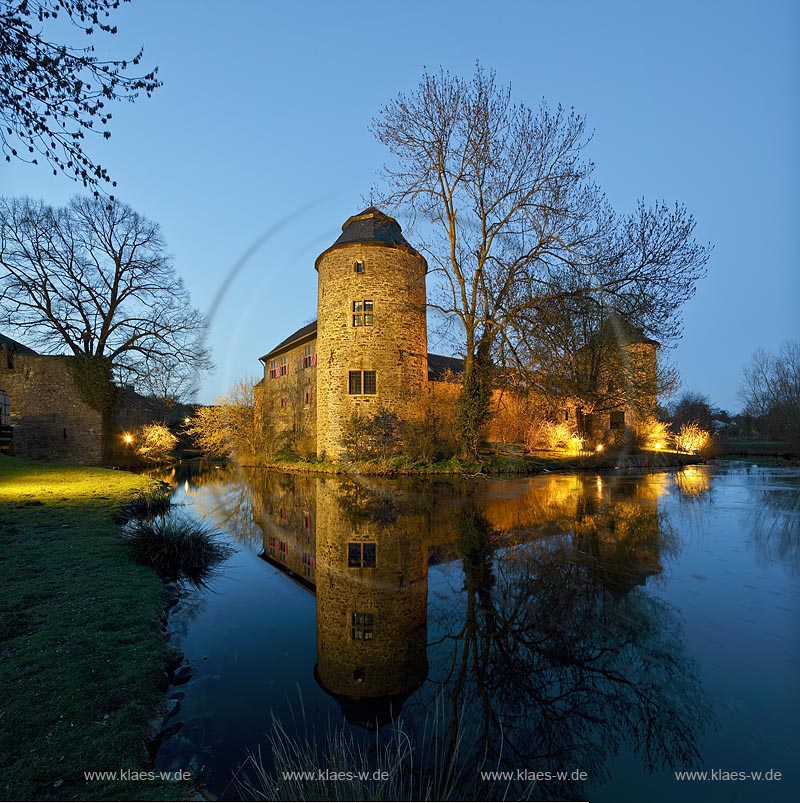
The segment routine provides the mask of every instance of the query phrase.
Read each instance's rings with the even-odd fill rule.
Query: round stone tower
[[[382,408],[394,413],[401,419],[418,417],[421,399],[427,382],[426,261],[403,237],[400,225],[375,207],[371,207],[344,222],[341,236],[315,260],[318,276],[317,373],[317,450],[320,457],[337,458],[341,456],[344,428],[355,412],[370,417]]]

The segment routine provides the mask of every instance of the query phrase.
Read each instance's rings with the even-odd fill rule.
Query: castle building
[[[180,404],[169,411],[161,401],[138,394],[130,386],[118,389],[116,405],[108,428],[104,425],[102,413],[90,405],[79,389],[73,369],[75,356],[42,354],[0,332],[0,451],[16,456],[99,466],[112,455],[111,448],[120,441],[117,433],[157,421],[168,421],[168,415],[184,417],[191,408]]]
[[[425,393],[431,393],[447,371],[458,371],[461,361],[427,352],[426,293],[427,262],[404,238],[399,223],[373,206],[345,221],[340,237],[317,258],[315,265],[318,275],[318,319],[296,331],[260,359],[264,367],[264,380],[258,384],[259,402],[275,418],[279,429],[293,434],[301,452],[336,459],[341,455],[344,427],[354,412],[372,416],[381,408],[396,414],[402,421],[421,417],[420,402]]]
[[[340,237],[318,257],[314,265],[318,273],[318,319],[300,328],[260,358],[265,376],[256,386],[256,405],[277,436],[285,435],[300,456],[336,459],[342,457],[345,431],[354,414],[370,417],[382,409],[394,414],[402,421],[421,420],[436,398],[455,401],[460,386],[455,378],[464,366],[460,360],[427,352],[426,286],[427,261],[407,242],[397,221],[373,206],[345,220]],[[654,380],[647,385],[655,388],[656,342],[633,335],[630,327],[622,349],[628,357],[636,354]],[[619,428],[629,423],[635,412],[622,404],[619,409],[594,416],[591,426],[596,430]],[[495,393],[496,412],[508,411],[509,398]]]
[[[104,441],[102,415],[83,400],[70,370],[70,357],[61,355],[44,355],[0,333],[0,396],[3,400],[2,433],[0,447],[18,456],[93,465],[102,463]]]

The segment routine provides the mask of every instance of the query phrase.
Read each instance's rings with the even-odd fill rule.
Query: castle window
[[[349,371],[348,389],[349,395],[376,395],[376,371]]]
[[[288,399],[285,397],[281,397],[279,401],[280,407],[280,408],[285,409],[288,405]]]
[[[362,371],[349,371],[349,395],[361,395],[362,391]]]
[[[311,577],[313,572],[313,563],[311,554],[307,552],[302,552],[302,558],[303,572],[306,577]]]
[[[374,568],[376,565],[376,542],[348,542],[348,567],[353,568]]]
[[[352,307],[353,309],[353,327],[368,326],[374,326],[374,302],[371,300],[353,301]]]
[[[311,405],[312,403],[312,397],[313,395],[311,390],[307,390],[305,393],[305,404],[307,405]]]
[[[278,375],[277,365],[277,361],[274,359],[269,362],[269,379],[275,379]]]
[[[364,266],[363,261],[355,261],[354,266],[354,271],[357,273],[363,273],[364,271]]]
[[[353,640],[372,640],[374,636],[374,614],[370,613],[357,612],[353,612],[351,620],[352,625],[351,634]]]
[[[281,557],[279,558],[285,561],[287,557],[288,547],[288,543],[277,538],[269,538],[268,543],[268,552],[271,557],[276,558]]]
[[[313,351],[313,345],[307,345],[304,350],[304,355],[302,361],[302,367],[307,368],[316,366],[316,355]]]
[[[288,375],[289,371],[288,359],[286,356],[282,356],[280,362],[280,376]]]

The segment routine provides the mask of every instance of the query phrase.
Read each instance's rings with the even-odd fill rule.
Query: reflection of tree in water
[[[215,529],[223,531],[234,540],[243,545],[260,545],[262,538],[261,531],[254,522],[253,513],[253,483],[247,473],[232,466],[228,466],[201,476],[203,480],[187,481],[186,495],[190,497],[195,515],[208,521]]]
[[[674,477],[675,486],[678,492],[678,496],[681,501],[697,501],[707,498],[711,491],[711,476],[709,468],[704,465],[689,465],[675,472]]]
[[[179,591],[177,604],[169,610],[168,628],[171,637],[179,646],[185,639],[190,625],[204,614],[208,604],[208,597],[204,594],[199,594],[188,588],[184,588]]]
[[[365,705],[401,691],[403,696],[420,686],[431,662],[433,683],[405,701],[402,717],[409,731],[418,731],[416,745],[430,748],[430,736],[423,733],[431,701],[426,688],[436,686],[438,710],[447,709],[446,724],[434,728],[440,756],[452,756],[460,739],[459,762],[466,762],[464,780],[471,785],[474,762],[487,751],[487,770],[499,762],[508,768],[585,770],[592,784],[600,783],[616,752],[627,746],[641,754],[647,767],[680,766],[697,759],[698,737],[709,717],[692,663],[683,652],[681,629],[671,608],[648,594],[641,586],[662,571],[662,561],[678,547],[659,510],[658,498],[671,484],[670,474],[635,477],[554,477],[521,482],[482,483],[461,487],[446,483],[399,483],[336,477],[315,479],[269,473],[253,475],[255,507],[263,527],[289,543],[284,562],[298,573],[301,551],[314,552],[327,584],[317,589],[318,667],[323,689]],[[463,585],[453,596],[427,595],[427,555],[451,564],[460,556]],[[348,564],[349,541],[377,542],[377,566],[354,568]],[[375,613],[372,640],[352,640],[353,612]],[[537,786],[536,796],[581,794],[577,788],[554,782]],[[500,789],[476,791],[496,798]],[[426,632],[434,638],[425,655]],[[415,760],[429,761],[425,748]]]
[[[499,537],[479,511],[470,507],[460,513],[455,526],[463,556],[465,609],[461,621],[444,624],[454,649],[444,676],[437,679],[445,698],[451,700],[449,739],[460,730],[463,748],[470,743],[476,756],[485,754],[506,766],[545,770],[583,768],[595,784],[608,774],[605,765],[624,744],[639,753],[648,769],[683,766],[698,758],[697,739],[711,715],[701,699],[699,683],[693,666],[683,653],[681,629],[670,607],[632,586],[656,570],[662,535],[656,510],[625,513],[625,502],[618,502],[579,517],[572,536],[566,534],[496,550]],[[578,791],[555,782],[542,782],[537,793],[562,794]]]
[[[753,538],[759,565],[764,566],[777,562],[781,564],[793,575],[800,573],[800,477],[792,473],[766,472],[755,469],[747,473],[751,494],[750,508],[752,520]]]
[[[400,511],[398,507],[397,493],[392,493],[388,488],[369,481],[368,479],[354,475],[337,477],[338,503],[343,514],[353,525],[362,522],[371,522],[382,525],[391,525],[396,521]]]

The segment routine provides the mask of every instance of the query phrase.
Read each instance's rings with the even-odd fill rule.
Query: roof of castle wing
[[[305,325],[280,342],[279,344],[266,354],[258,359],[263,362],[270,358],[278,355],[304,343],[312,340],[316,338],[317,328],[317,321],[316,320]]]
[[[314,264],[317,270],[320,259],[331,250],[351,244],[376,245],[393,248],[401,248],[421,258],[427,267],[426,261],[408,242],[402,235],[402,230],[398,222],[374,206],[370,206],[362,212],[347,219],[342,227],[342,233],[335,242],[318,257]]]
[[[8,350],[10,352],[22,355],[37,355],[38,352],[11,338],[0,333],[0,347],[5,346]]]

